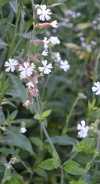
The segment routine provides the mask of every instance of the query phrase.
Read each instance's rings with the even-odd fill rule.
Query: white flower
[[[93,45],[97,45],[97,43],[96,42],[92,40],[91,43]]]
[[[83,41],[86,39],[84,37],[80,37],[80,40]]]
[[[56,62],[60,62],[61,58],[60,53],[58,52],[53,52],[51,58],[52,56],[52,59]]]
[[[7,69],[6,67],[6,72],[9,72],[11,69],[11,72],[14,72],[15,68],[15,66],[19,65],[18,64],[18,61],[14,60],[16,59],[11,59],[10,57],[9,61],[6,61],[4,66],[8,67]]]
[[[47,65],[47,60],[44,60],[42,61],[43,67],[40,67],[38,68],[40,72],[44,72],[42,73],[47,74],[51,73],[52,64],[51,63]]]
[[[82,44],[82,47],[86,48],[87,44],[84,42],[82,42],[81,46]]]
[[[60,62],[60,68],[64,70],[66,73],[68,69],[69,71],[70,65],[68,63],[68,61],[66,60],[63,61],[62,59]]]
[[[29,88],[27,89],[34,88],[34,86],[32,82],[29,82],[25,85]]]
[[[25,133],[27,131],[25,127],[23,127],[25,126],[21,127],[21,133]]]
[[[52,36],[49,38],[49,40],[53,45],[60,44],[60,40],[56,37]]]
[[[37,14],[39,15],[39,19],[43,21],[48,20],[50,20],[52,18],[48,15],[51,15],[53,13],[49,10],[51,9],[46,9],[46,5],[41,5],[39,9],[37,9]]]
[[[47,56],[48,55],[48,51],[46,50],[45,49],[42,53],[42,56]]]
[[[50,25],[55,28],[57,28],[58,27],[57,22],[57,20],[56,20],[52,22],[51,21]]]
[[[82,138],[86,137],[88,132],[89,128],[87,125],[85,128],[85,121],[83,120],[80,122],[82,123],[77,125],[77,130],[79,130],[78,135],[80,137],[84,137]]]
[[[93,88],[92,86],[92,91],[95,92],[96,95],[100,95],[100,82],[95,82]]]
[[[21,79],[23,79],[27,77],[27,76],[31,76],[34,68],[35,68],[35,66],[32,62],[32,64],[27,63],[29,62],[24,62],[24,65],[23,63],[24,66],[19,66],[19,71],[21,71],[20,76]]]
[[[47,49],[48,48],[49,40],[47,40],[47,37],[44,37],[43,44],[44,42],[44,49]]]
[[[91,52],[91,47],[92,46],[88,45],[87,44],[86,49],[88,52]]]

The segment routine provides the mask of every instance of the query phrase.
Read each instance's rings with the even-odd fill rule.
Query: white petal
[[[85,121],[83,119],[81,122],[83,129],[85,126]]]
[[[77,130],[81,130],[82,128],[82,127],[79,123],[77,126]]]

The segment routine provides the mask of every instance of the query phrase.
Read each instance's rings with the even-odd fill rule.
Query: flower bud
[[[43,40],[42,40],[38,39],[40,40],[36,40],[34,41],[38,44],[43,44],[44,43]]]
[[[48,23],[42,23],[38,24],[39,27],[44,28],[51,26],[50,25],[50,23],[46,22]]]
[[[23,105],[23,106],[28,107],[30,103],[29,99],[28,101],[27,99],[26,101]]]

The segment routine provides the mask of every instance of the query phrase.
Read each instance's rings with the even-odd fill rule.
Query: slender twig
[[[21,12],[21,11],[23,4],[23,0],[21,0],[18,10],[16,21],[14,31],[12,38],[11,44],[9,45],[8,54],[8,58],[10,58],[12,53],[13,48],[16,37],[17,30],[18,28],[18,24]]]

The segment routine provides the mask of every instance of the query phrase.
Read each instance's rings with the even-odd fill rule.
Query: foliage
[[[99,184],[100,154],[100,127],[99,123],[100,115],[100,85],[99,81],[100,57],[100,51],[99,37],[100,25],[99,2],[96,0],[90,0],[82,2],[81,0],[49,0],[1,0],[0,3],[0,57],[0,116],[0,177],[0,183],[3,184],[61,184]],[[39,13],[42,9],[41,4],[46,6],[46,10],[45,14]],[[43,55],[44,49],[46,53]],[[53,40],[56,36],[56,41]]]

